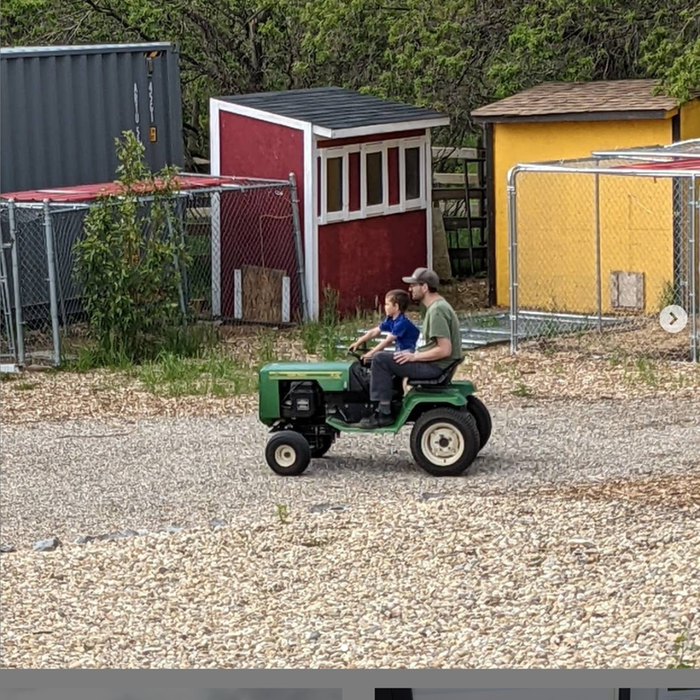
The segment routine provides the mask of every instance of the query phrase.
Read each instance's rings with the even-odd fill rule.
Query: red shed
[[[263,178],[286,179],[291,171],[298,179],[301,223],[304,240],[307,295],[312,315],[318,315],[322,289],[328,285],[340,293],[340,311],[374,307],[388,289],[403,286],[400,278],[419,266],[432,266],[431,167],[430,128],[449,124],[448,118],[434,111],[385,100],[341,88],[331,87],[213,98],[210,103],[211,175],[242,175]]]

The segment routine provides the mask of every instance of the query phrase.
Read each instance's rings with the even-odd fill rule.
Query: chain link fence
[[[700,309],[698,302],[698,234],[700,159],[692,166],[686,161],[640,159],[608,156],[560,163],[516,166],[511,172],[508,184],[511,348],[541,348],[582,351],[603,356],[632,356],[653,359],[698,360]],[[681,308],[682,312],[661,312],[672,304]],[[669,323],[667,331],[660,321]]]
[[[293,175],[288,182],[237,178],[215,178],[222,183],[215,186],[198,186],[197,178],[210,183],[212,177],[187,175],[185,187],[169,199],[166,223],[162,231],[151,231],[149,211],[153,198],[139,198],[139,214],[144,223],[143,238],[155,235],[180,238],[186,252],[184,259],[173,261],[182,274],[178,297],[181,310],[196,319],[229,323],[287,324],[302,321],[306,316],[303,257],[296,186]],[[86,216],[98,202],[95,196],[91,201],[0,201],[0,231],[2,246],[0,336],[1,362],[20,365],[47,362],[58,366],[88,334],[81,287],[76,274],[75,244],[84,237]]]

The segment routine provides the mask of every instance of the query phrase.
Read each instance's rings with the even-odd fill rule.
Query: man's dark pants
[[[373,357],[371,367],[370,400],[385,404],[390,403],[392,396],[393,378],[397,377],[413,379],[433,379],[438,377],[445,371],[432,362],[417,362],[402,364],[397,363],[392,353],[380,352]]]

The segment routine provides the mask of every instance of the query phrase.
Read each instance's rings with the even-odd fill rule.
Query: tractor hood
[[[336,362],[320,362],[316,363],[298,362],[271,363],[261,368],[259,375],[273,381],[296,380],[339,380],[343,382],[347,381],[349,368],[353,361],[340,361]]]
[[[289,362],[273,363],[263,366],[259,373],[259,414],[261,421],[267,424],[273,423],[280,415],[281,387],[291,382],[308,381],[314,381],[323,392],[342,392],[347,390],[349,381],[349,369],[353,361],[311,363],[303,362]]]

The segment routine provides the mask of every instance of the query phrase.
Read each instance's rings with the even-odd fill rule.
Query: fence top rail
[[[119,198],[123,191],[119,182],[111,182],[50,189],[5,193],[0,194],[0,202],[5,203],[14,202],[16,206],[48,202],[53,206],[93,202],[105,196],[113,196]],[[176,179],[179,190],[172,192],[173,196],[181,196],[194,193],[229,190],[241,190],[287,186],[291,183],[286,180],[276,180],[235,176],[216,176],[187,173],[178,173]],[[148,200],[153,198],[154,188],[148,183],[143,183],[143,194],[139,199]],[[155,179],[155,189],[161,185],[162,180]]]
[[[688,167],[676,167],[678,163],[645,163],[637,165],[613,166],[603,167],[599,166],[583,167],[580,162],[572,165],[535,163],[531,164],[519,164],[512,167],[508,173],[508,183],[512,184],[516,175],[521,172],[573,173],[595,175],[610,175],[639,177],[672,178],[700,178],[700,158],[693,160],[693,165]],[[667,165],[675,167],[662,167]]]
[[[665,145],[644,146],[624,149],[603,150],[595,151],[591,155],[602,157],[624,158],[633,157],[646,157],[685,158],[689,158],[700,155],[700,139],[696,138]]]
[[[667,159],[686,159],[700,156],[700,146],[696,150],[679,151],[651,150],[608,151],[593,151],[591,154],[597,157],[628,159],[626,158],[658,159],[662,158]]]

